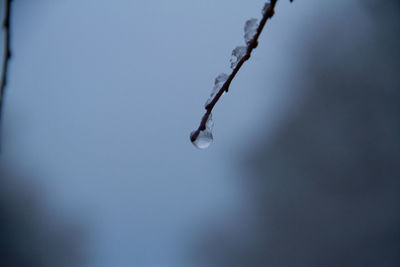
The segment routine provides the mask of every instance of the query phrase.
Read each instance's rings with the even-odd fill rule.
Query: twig
[[[0,123],[1,123],[3,107],[4,97],[4,93],[7,82],[8,63],[11,56],[10,47],[10,23],[11,11],[10,13],[11,5],[11,1],[13,0],[4,0],[5,2],[5,13],[3,22],[4,36],[5,34],[4,41],[4,52],[2,68],[1,80],[0,87]]]
[[[206,111],[197,130],[192,133],[190,138],[192,142],[196,140],[200,133],[202,131],[206,129],[206,124],[211,113],[215,105],[218,101],[224,92],[228,92],[231,83],[242,66],[250,57],[253,50],[257,47],[258,43],[258,39],[268,19],[272,18],[277,1],[278,0],[271,0],[271,2],[266,4],[269,7],[265,11],[258,27],[256,33],[252,39],[248,44],[247,51],[245,55],[240,60],[237,64],[228,78],[218,92],[207,106],[205,107]],[[292,2],[292,0],[289,1]]]

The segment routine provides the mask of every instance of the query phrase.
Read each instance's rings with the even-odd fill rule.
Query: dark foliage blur
[[[230,231],[226,229],[217,229],[206,237],[204,261],[210,266],[400,266],[400,48],[400,1],[359,1],[369,19],[365,21],[354,21],[351,9],[338,14],[335,25],[327,25],[317,38],[310,40],[310,45],[304,56],[299,77],[303,77],[293,89],[301,94],[302,98],[274,134],[263,141],[257,143],[255,148],[245,160],[247,176],[243,182],[252,198],[249,208],[255,219],[242,231]]]
[[[47,267],[61,266],[80,266],[82,262],[81,230],[74,224],[68,223],[57,218],[46,206],[37,187],[33,187],[28,177],[32,177],[32,175],[27,176],[18,171],[16,167],[6,166],[0,165],[0,266],[9,267],[27,267],[36,266]]]

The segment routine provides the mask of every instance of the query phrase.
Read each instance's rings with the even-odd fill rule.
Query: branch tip
[[[192,142],[196,140],[200,132],[206,129],[206,124],[209,117],[216,103],[217,103],[224,92],[228,92],[231,83],[245,62],[250,59],[252,51],[258,46],[258,39],[268,19],[271,19],[275,13],[274,11],[277,1],[278,0],[271,0],[271,3],[266,3],[262,18],[255,34],[252,39],[248,42],[248,46],[246,54],[237,62],[236,66],[228,78],[210,102],[205,108],[206,112],[203,117],[197,130],[196,130],[191,134],[190,138]],[[289,1],[292,2],[292,0]]]

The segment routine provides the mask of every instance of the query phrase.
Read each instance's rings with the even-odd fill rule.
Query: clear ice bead
[[[212,129],[214,125],[212,118],[212,114],[211,113],[206,123],[206,129],[199,132],[198,136],[194,139],[193,138],[193,137],[196,132],[197,131],[193,131],[190,136],[191,141],[194,146],[199,149],[205,149],[209,147],[213,140]]]
[[[209,147],[213,140],[213,136],[211,131],[205,130],[204,131],[200,131],[200,132],[196,139],[192,141],[192,143],[196,148],[201,149],[205,149]],[[195,133],[193,132],[192,131],[191,136]]]

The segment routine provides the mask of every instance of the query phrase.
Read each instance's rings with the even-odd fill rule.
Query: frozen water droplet
[[[217,91],[222,88],[222,87],[228,78],[229,76],[225,73],[221,73],[223,74],[218,75],[216,79],[215,79],[213,91],[214,90],[217,88],[219,89]],[[211,119],[211,114],[210,117]]]
[[[244,37],[247,44],[251,41],[257,32],[258,25],[257,21],[258,20],[253,18],[247,21],[246,21],[244,29],[245,33],[245,35]]]
[[[232,51],[232,55],[230,60],[231,64],[231,68],[234,69],[236,68],[237,64],[245,55],[247,51],[247,47],[243,46],[238,46]]]
[[[206,123],[206,129],[199,132],[196,138],[193,136],[195,135],[197,131],[193,131],[190,136],[191,141],[193,145],[197,148],[201,149],[205,149],[209,147],[213,140],[212,129],[214,125],[212,118],[212,114],[210,114]]]
[[[196,148],[201,149],[205,149],[209,147],[213,140],[213,137],[212,132],[206,129],[206,130],[200,132],[196,139],[192,140],[192,143]],[[195,132],[194,130],[191,134],[191,138]]]
[[[215,80],[214,86],[211,93],[209,98],[208,99],[205,104],[205,107],[210,104],[212,100],[218,92],[222,87],[228,78],[229,77],[227,74],[223,73],[219,75],[218,75],[216,79]]]

